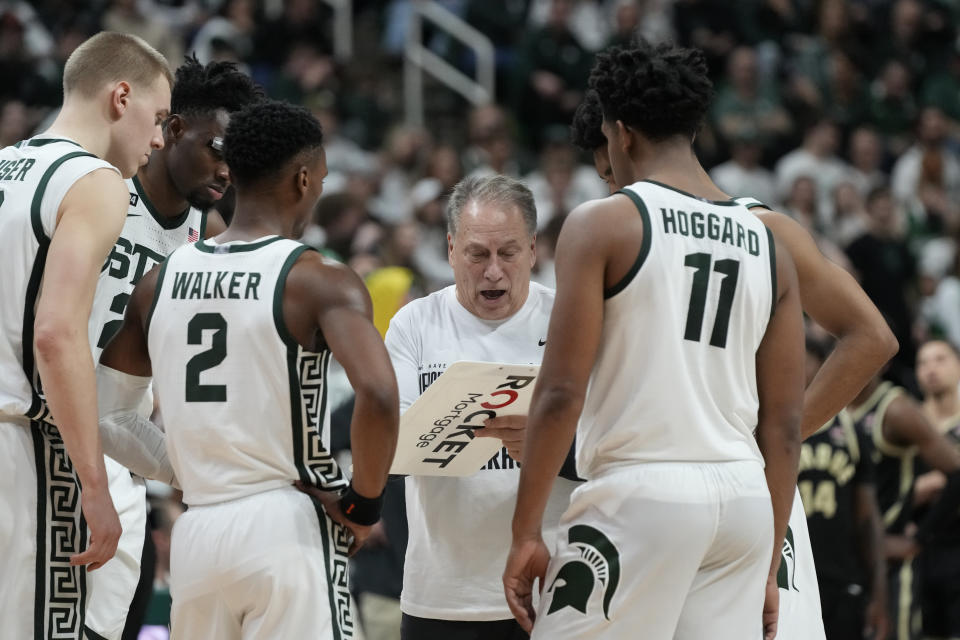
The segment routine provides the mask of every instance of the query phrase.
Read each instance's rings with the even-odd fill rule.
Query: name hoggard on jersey
[[[701,239],[705,238],[745,250],[752,256],[760,257],[760,237],[757,232],[746,227],[738,221],[730,217],[713,212],[703,213],[695,211],[691,212],[676,209],[661,207],[660,212],[665,233],[674,234]]]

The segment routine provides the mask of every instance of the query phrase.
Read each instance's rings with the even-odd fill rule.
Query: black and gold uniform
[[[916,447],[901,447],[890,442],[884,437],[882,427],[886,411],[892,401],[907,391],[888,382],[882,382],[866,402],[851,412],[858,430],[872,442],[875,468],[878,503],[885,531],[889,535],[902,535],[911,519],[913,485],[915,481]],[[891,640],[918,640],[921,633],[921,619],[919,595],[918,562],[916,558],[906,562],[888,560],[888,593],[890,600]]]
[[[870,576],[858,548],[856,499],[857,487],[874,483],[873,445],[865,435],[856,431],[851,414],[844,411],[802,443],[800,456],[798,485],[807,519],[820,593],[824,626],[827,640],[842,640],[861,637],[864,626]]]
[[[925,637],[960,640],[960,510],[943,525],[932,531],[929,540],[920,555],[923,628]],[[950,443],[960,450],[960,414],[937,425]],[[930,470],[920,462],[918,469],[920,474]]]

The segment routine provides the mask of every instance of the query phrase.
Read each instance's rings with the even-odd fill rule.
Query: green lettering
[[[250,299],[252,294],[252,298],[259,300],[257,290],[261,277],[259,273],[255,272],[251,272],[248,277],[247,286],[244,295],[244,299]]]

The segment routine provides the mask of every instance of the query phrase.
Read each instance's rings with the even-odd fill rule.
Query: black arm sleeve
[[[585,480],[577,475],[576,468],[575,452],[576,448],[576,438],[575,438],[569,450],[558,475],[559,477],[578,482],[582,482]]]

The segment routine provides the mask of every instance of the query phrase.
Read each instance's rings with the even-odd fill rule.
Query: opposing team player
[[[922,627],[925,635],[934,638],[960,638],[960,511],[955,511],[942,528],[931,533],[930,539],[920,555]],[[916,372],[918,381],[924,394],[923,410],[931,422],[946,438],[954,448],[960,451],[960,356],[955,346],[943,340],[933,340],[922,345],[918,351]],[[946,480],[940,471],[930,471],[917,479],[917,489],[923,483],[936,488],[942,487]]]
[[[883,552],[883,530],[876,496],[873,443],[856,429],[849,413],[845,410],[802,443],[800,456],[798,485],[808,522],[811,546],[814,555],[827,640],[841,640],[866,637],[886,639],[888,630],[886,564]],[[808,383],[820,368],[828,353],[826,345],[808,338],[806,371]]]
[[[558,289],[543,365],[531,409],[510,554],[503,580],[512,611],[527,629],[533,620],[531,597],[534,578],[546,579],[533,630],[533,638],[749,638],[759,630],[766,592],[776,593],[775,575],[795,489],[803,383],[803,334],[795,271],[788,252],[779,250],[771,233],[743,206],[729,200],[700,171],[690,144],[705,114],[711,90],[702,53],[669,45],[641,46],[599,54],[589,83],[599,96],[615,182],[630,185],[613,197],[579,206],[566,221],[557,248]],[[577,471],[588,482],[575,492],[561,522],[558,545],[552,556],[541,539],[540,524],[549,489],[577,429]]]
[[[0,489],[0,621],[5,638],[82,637],[87,592],[87,570],[99,568],[113,556],[121,528],[110,497],[97,427],[94,369],[86,332],[98,273],[123,224],[128,198],[122,178],[132,176],[153,149],[162,147],[160,124],[169,107],[171,77],[165,58],[139,38],[105,31],[83,42],[68,59],[64,72],[64,105],[48,131],[0,151],[0,300],[4,300],[0,323],[0,467],[4,468]]]
[[[877,483],[877,496],[885,530],[885,546],[891,619],[891,638],[897,640],[917,640],[921,634],[921,617],[917,552],[948,523],[960,504],[960,454],[926,417],[920,405],[903,389],[876,376],[851,403],[850,411],[858,429],[873,441]],[[914,532],[911,524],[914,514],[914,488],[918,458],[929,469],[938,470],[947,476],[941,496],[930,508]]]
[[[139,429],[147,421],[136,413],[152,375],[166,427],[166,448],[189,509],[178,521],[171,547],[172,632],[181,638],[350,638],[354,629],[347,587],[347,552],[361,544],[378,518],[382,494],[396,442],[398,422],[397,386],[385,347],[371,321],[371,301],[361,281],[348,268],[331,263],[292,238],[301,235],[320,196],[326,169],[320,126],[307,110],[268,100],[233,114],[223,143],[237,195],[237,206],[230,228],[212,240],[180,247],[137,285],[120,329],[103,353],[98,371],[103,421]],[[356,394],[352,433],[354,476],[350,484],[330,454],[326,372],[331,353],[344,367]],[[318,502],[293,488],[294,481],[314,490]]]
[[[100,275],[88,330],[95,360],[121,324],[124,310],[137,281],[176,247],[225,228],[214,210],[213,217],[219,224],[208,229],[207,212],[229,186],[229,174],[221,146],[230,114],[263,97],[261,89],[232,63],[218,62],[202,65],[190,57],[176,71],[171,97],[171,114],[163,124],[164,147],[151,154],[149,162],[127,181],[130,204],[124,227]],[[105,640],[120,640],[131,599],[139,580],[141,553],[145,537],[146,509],[143,480],[133,479],[126,469],[108,457],[106,462],[111,494],[124,528],[114,560],[90,578],[86,626]],[[108,453],[112,442],[103,441]]]
[[[758,216],[790,253],[796,266],[802,306],[805,312],[837,339],[836,346],[817,373],[805,393],[801,437],[809,437],[847,405],[897,350],[897,342],[879,311],[849,273],[827,259],[819,250],[811,235],[788,216],[770,210],[757,200],[743,197],[738,200]],[[796,493],[783,549],[783,571],[779,573],[779,628],[777,637],[781,640],[820,640],[824,638],[819,593],[812,551],[800,497]],[[595,93],[588,92],[586,99],[577,110],[572,128],[573,143],[585,151],[592,152],[600,179],[612,182],[606,140],[600,128],[602,116]],[[698,164],[697,171],[705,174]]]

